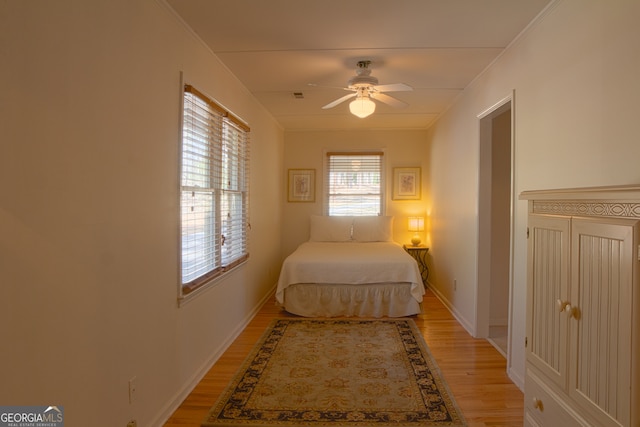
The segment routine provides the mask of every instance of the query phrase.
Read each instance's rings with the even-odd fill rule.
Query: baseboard
[[[210,357],[194,374],[191,378],[163,408],[156,418],[149,424],[155,426],[164,425],[186,398],[212,367],[248,325],[275,291],[276,285],[274,285],[272,289],[268,292],[245,318],[242,322],[235,327],[229,336]]]
[[[495,326],[508,326],[508,318],[506,317],[502,318],[490,318],[489,323],[489,325],[490,327]]]
[[[468,321],[438,289],[433,286],[429,282],[428,287],[454,317],[461,325],[470,335],[475,337],[475,327],[473,323]]]
[[[509,368],[507,372],[508,375],[512,382],[524,393],[524,386],[525,382],[523,377],[515,370],[511,368]]]
[[[505,351],[490,337],[485,339],[503,356],[506,360],[507,359],[507,355]]]

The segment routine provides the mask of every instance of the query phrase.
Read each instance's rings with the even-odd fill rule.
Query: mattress
[[[327,301],[344,306],[354,304],[346,302],[349,297],[357,301],[370,301],[359,305],[370,305],[372,300],[377,304],[392,301],[394,305],[410,303],[413,311],[422,300],[424,288],[417,262],[396,242],[310,242],[302,243],[283,263],[276,292],[276,301],[289,309],[285,301],[285,290],[295,286],[297,294],[296,299],[300,300],[302,294],[307,296],[306,307],[318,301],[327,306]],[[315,285],[304,290],[297,289],[305,284]],[[377,307],[376,312],[385,312],[384,308]]]

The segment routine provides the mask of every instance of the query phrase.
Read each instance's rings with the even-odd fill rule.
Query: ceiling
[[[423,129],[428,127],[456,98],[552,0],[217,0],[165,0],[286,130],[337,129]],[[375,114],[363,119],[350,115],[347,101],[326,111],[321,107],[348,93],[342,89],[356,71],[356,63],[361,60],[371,60],[372,75],[378,78],[380,84],[403,83],[413,87],[414,91],[386,93],[410,105],[397,109],[378,102]],[[294,92],[303,92],[303,99],[294,98]]]

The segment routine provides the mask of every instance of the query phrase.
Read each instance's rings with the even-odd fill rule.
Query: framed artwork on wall
[[[421,200],[421,167],[401,167],[393,169],[393,193],[392,200]]]
[[[288,202],[315,202],[315,169],[288,169]]]

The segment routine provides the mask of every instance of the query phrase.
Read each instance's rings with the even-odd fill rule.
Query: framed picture
[[[421,199],[421,167],[402,167],[402,168],[393,168],[393,200],[417,200]]]
[[[288,202],[315,202],[315,169],[288,169]]]

